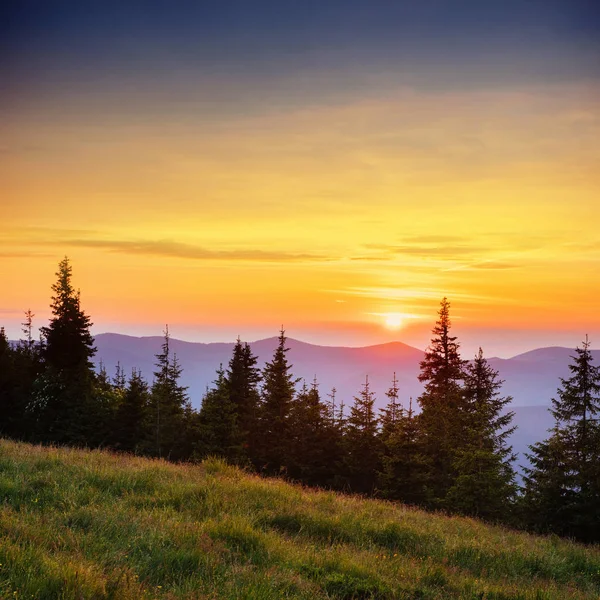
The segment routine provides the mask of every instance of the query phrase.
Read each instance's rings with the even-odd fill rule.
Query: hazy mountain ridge
[[[348,410],[368,374],[371,386],[376,395],[377,407],[383,407],[387,400],[385,395],[395,371],[399,384],[401,401],[406,406],[411,395],[415,401],[423,389],[417,377],[424,352],[401,342],[393,342],[363,347],[320,346],[288,338],[289,355],[294,375],[310,383],[316,375],[323,398],[335,387],[337,402],[344,401]],[[518,427],[511,441],[516,452],[520,454],[526,451],[528,445],[545,438],[553,422],[547,409],[560,383],[559,377],[567,377],[574,349],[557,347],[535,349],[508,359],[494,357],[488,360],[505,381],[502,392],[513,397],[512,409],[515,413],[515,423]],[[195,407],[199,407],[206,388],[211,385],[220,364],[227,367],[234,343],[200,343],[172,339],[170,343],[183,368],[182,380]],[[159,336],[137,337],[110,333],[95,336],[97,363],[103,362],[109,374],[113,374],[118,360],[128,374],[132,368],[140,369],[147,380],[152,381],[155,360],[154,355],[160,351],[163,338]],[[273,337],[251,342],[252,351],[259,357],[260,366],[271,359],[278,340]],[[595,360],[600,363],[600,351],[593,351]]]
[[[322,394],[326,394],[335,386],[338,398],[348,403],[359,390],[367,375],[377,398],[378,406],[385,404],[385,394],[395,371],[399,382],[401,400],[415,398],[422,392],[422,385],[418,382],[419,364],[423,357],[423,351],[401,342],[394,342],[362,347],[322,346],[288,338],[289,355],[294,375],[309,382],[316,376]],[[536,349],[507,359],[494,357],[489,359],[490,364],[499,371],[504,383],[503,394],[513,396],[513,406],[548,406],[560,382],[559,378],[569,376],[568,366],[575,349],[557,347]],[[211,385],[220,363],[227,367],[234,343],[201,343],[170,339],[171,348],[183,366],[183,380],[194,406],[199,406],[206,387]],[[146,379],[151,380],[155,361],[154,355],[160,351],[163,338],[159,336],[137,337],[111,333],[96,335],[95,340],[97,349],[96,362],[102,361],[110,374],[114,372],[118,360],[128,373],[133,368],[141,369]],[[272,337],[251,342],[252,351],[259,357],[260,366],[270,360],[278,338]],[[600,351],[593,351],[594,358],[600,362]]]

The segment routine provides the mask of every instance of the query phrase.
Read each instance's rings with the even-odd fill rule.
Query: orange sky
[[[66,93],[56,81],[44,93],[44,104],[36,103],[34,91],[24,92],[2,112],[0,255],[0,321],[15,338],[24,309],[32,308],[41,326],[49,316],[48,302],[58,260],[66,253],[73,261],[75,284],[81,288],[83,305],[95,323],[94,330],[157,335],[168,321],[175,337],[206,341],[273,336],[283,322],[290,336],[325,343],[354,345],[396,339],[425,347],[442,296],[451,299],[455,326],[470,353],[479,342],[492,353],[507,354],[544,344],[576,345],[587,332],[600,343],[600,102],[600,84],[584,76],[568,81],[515,81],[501,85],[450,86],[446,89],[407,85],[383,72],[371,76],[368,86],[353,86],[321,99],[313,90],[336,74],[317,70],[311,73],[311,97],[260,109],[228,111],[190,105],[183,111],[145,97],[145,88],[112,83],[107,92],[91,86]],[[385,326],[391,312],[403,322],[397,330]],[[187,84],[193,100],[207,80]]]

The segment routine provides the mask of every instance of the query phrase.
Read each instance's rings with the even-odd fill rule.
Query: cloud
[[[0,251],[0,258],[8,258],[6,259],[15,258],[46,258],[52,256],[51,254],[33,251]]]
[[[374,298],[380,300],[440,300],[446,295],[451,299],[472,300],[477,300],[486,301],[490,299],[488,296],[453,291],[450,293],[445,292],[437,288],[427,288],[423,287],[415,288],[388,287],[370,286],[364,286],[360,287],[350,287],[345,289],[329,290],[325,290],[332,293],[369,298]]]
[[[200,260],[236,260],[266,262],[273,262],[330,261],[335,259],[329,256],[305,253],[295,253],[256,249],[214,250],[190,244],[166,240],[146,241],[119,240],[66,239],[54,244],[69,246],[102,249],[112,252],[141,255],[149,255]]]
[[[513,269],[520,268],[520,265],[513,263],[490,261],[484,261],[486,262],[477,263],[469,265],[467,268],[479,269],[486,270],[484,269],[496,270]]]
[[[352,261],[375,261],[373,262],[382,261],[388,261],[392,258],[388,255],[384,255],[386,256],[360,256],[350,257],[351,262]]]
[[[452,257],[458,255],[471,255],[489,251],[489,248],[478,247],[465,245],[436,245],[416,244],[412,245],[406,244],[399,245],[377,244],[368,244],[364,246],[370,249],[382,251],[392,254],[416,256]]]
[[[416,235],[414,236],[405,236],[401,238],[404,243],[427,244],[461,243],[462,242],[468,241],[468,238],[462,236],[448,235]]]

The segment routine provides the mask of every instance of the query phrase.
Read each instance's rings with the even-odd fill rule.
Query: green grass
[[[539,537],[487,525],[471,519],[434,515],[381,501],[359,499],[328,492],[317,492],[276,480],[262,480],[212,459],[198,466],[180,465],[101,452],[48,448],[0,440],[0,598],[77,600],[153,598],[174,599],[252,598],[421,599],[435,598],[538,599],[600,598],[600,549],[581,546],[555,537]]]

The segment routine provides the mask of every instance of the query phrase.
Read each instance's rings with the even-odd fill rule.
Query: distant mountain
[[[385,395],[395,371],[399,382],[400,392],[402,399],[415,398],[423,391],[417,379],[423,351],[403,343],[396,342],[356,348],[315,345],[289,338],[289,355],[294,375],[311,382],[316,375],[322,394],[327,394],[335,385],[338,399],[343,399],[348,404],[359,391],[367,373],[379,406],[385,405]],[[513,396],[513,406],[548,406],[559,384],[559,377],[568,377],[570,356],[574,354],[574,349],[552,347],[533,350],[508,359],[490,358],[490,362],[504,380],[503,394]],[[211,385],[220,363],[227,367],[234,343],[197,343],[171,339],[171,347],[183,366],[183,381],[195,406],[199,406],[206,387]],[[147,379],[151,381],[155,360],[154,355],[160,351],[163,337],[137,337],[107,333],[96,336],[95,341],[97,349],[96,360],[104,363],[109,373],[113,373],[118,360],[127,372],[134,368],[141,369]],[[251,342],[252,351],[258,356],[260,366],[270,359],[277,344],[277,337]],[[600,362],[600,351],[593,351],[595,359]]]
[[[522,406],[549,405],[551,400],[556,394],[557,388],[560,384],[560,377],[565,378],[569,376],[569,366],[571,362],[571,356],[575,354],[575,350],[561,347],[547,347],[533,350],[508,359],[491,358],[490,363],[500,374],[505,381],[503,388],[504,393],[512,396],[515,405]],[[595,361],[600,362],[600,351],[592,351]]]
[[[423,390],[417,378],[423,351],[400,342],[395,342],[357,348],[320,346],[288,338],[289,353],[294,375],[310,382],[316,377],[323,397],[335,386],[337,402],[343,400],[348,409],[365,380],[367,373],[379,407],[383,407],[387,400],[385,395],[395,371],[399,384],[401,400],[406,406],[411,395],[415,400]],[[505,381],[501,392],[514,398],[511,409],[515,411],[515,422],[519,428],[512,438],[515,451],[521,454],[526,451],[528,445],[545,438],[548,430],[552,425],[552,419],[547,409],[560,383],[559,377],[567,377],[574,349],[551,347],[533,350],[508,359],[491,358],[490,363]],[[195,407],[199,407],[206,388],[211,385],[220,364],[226,367],[231,356],[234,343],[195,343],[172,339],[171,346],[183,368],[182,380]],[[128,373],[133,368],[141,369],[147,380],[151,381],[155,362],[154,354],[159,353],[163,337],[136,337],[108,333],[96,336],[97,362],[102,361],[110,374],[114,373],[118,360]],[[259,366],[271,359],[278,340],[274,337],[250,343],[252,350],[259,358]],[[595,360],[600,362],[600,351],[593,351]]]
[[[289,358],[293,366],[293,374],[311,383],[316,376],[322,394],[327,394],[335,385],[337,392],[336,397],[349,405],[363,383],[367,374],[381,406],[385,404],[384,392],[389,387],[395,370],[403,397],[417,396],[423,388],[417,379],[419,364],[423,357],[422,351],[402,343],[396,342],[359,348],[319,346],[288,338]],[[171,339],[171,347],[183,367],[183,383],[189,387],[188,392],[194,406],[199,407],[207,386],[211,385],[220,363],[226,367],[231,357],[233,343],[194,343]],[[133,367],[141,369],[147,379],[151,381],[155,360],[154,355],[159,352],[163,341],[162,337],[134,337],[109,333],[96,336],[95,341],[97,349],[96,362],[102,361],[110,375],[114,372],[118,360],[128,373]],[[271,359],[278,342],[277,337],[251,342],[252,351],[259,357],[260,366]]]

